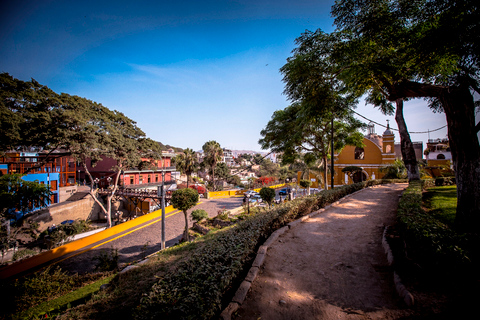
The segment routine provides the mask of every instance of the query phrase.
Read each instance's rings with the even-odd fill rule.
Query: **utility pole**
[[[331,189],[335,188],[334,187],[334,118],[332,115],[331,126]]]

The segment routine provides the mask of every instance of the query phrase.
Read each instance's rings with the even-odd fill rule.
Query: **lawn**
[[[451,227],[453,226],[455,218],[457,203],[457,194],[456,185],[450,186],[439,186],[430,188],[425,192],[423,197],[425,206],[431,215],[435,217],[435,218]]]

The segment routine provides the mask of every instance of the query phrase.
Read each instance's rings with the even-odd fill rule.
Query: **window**
[[[365,155],[364,149],[359,147],[356,147],[355,150],[355,159],[359,160],[363,160]]]
[[[134,178],[132,177],[130,177],[130,184],[133,185],[134,183]]]
[[[441,160],[445,159],[445,155],[443,154],[438,154],[437,157],[437,159]]]
[[[391,153],[391,149],[392,149],[391,145],[387,145],[386,148],[386,153]]]

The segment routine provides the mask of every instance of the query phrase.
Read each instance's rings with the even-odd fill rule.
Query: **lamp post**
[[[94,188],[97,189],[98,188],[99,180],[100,179],[96,178],[94,180]]]
[[[250,214],[250,203],[249,199],[250,201],[250,196],[252,195],[248,194],[246,195],[247,199],[247,204],[248,210],[248,214]]]
[[[107,178],[108,186],[110,187],[112,179],[110,176],[108,177]]]

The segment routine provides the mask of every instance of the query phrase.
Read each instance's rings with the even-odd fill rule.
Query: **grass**
[[[49,318],[58,315],[63,311],[83,302],[90,298],[93,293],[100,290],[101,285],[108,283],[115,275],[110,276],[105,278],[64,295],[56,299],[44,302],[19,314],[15,315],[12,319],[29,319],[44,318],[46,314]]]
[[[455,224],[454,223],[456,212],[457,200],[457,196],[456,185],[450,186],[442,186],[429,188],[423,197],[425,206],[428,210],[435,218],[451,227]]]

